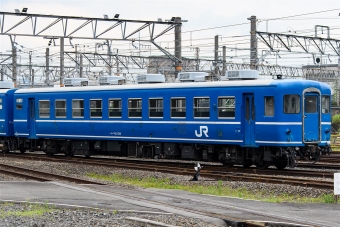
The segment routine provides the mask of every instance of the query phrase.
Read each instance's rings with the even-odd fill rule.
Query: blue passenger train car
[[[247,166],[254,164],[261,168],[273,164],[280,169],[290,166],[295,166],[296,156],[301,158],[318,157],[320,148],[329,149],[331,121],[330,101],[331,91],[328,85],[316,81],[300,80],[248,80],[244,81],[227,81],[196,83],[177,83],[107,86],[24,89],[16,90],[14,94],[14,135],[19,138],[19,148],[22,152],[37,147],[49,154],[64,153],[68,155],[81,154],[88,156],[98,154],[111,154],[138,157],[176,158],[202,160],[219,160],[225,165],[241,164]]]
[[[0,136],[4,138],[10,138],[7,140],[13,140],[14,135],[13,124],[13,96],[15,89],[0,89]],[[3,148],[6,152],[7,151],[9,150],[8,143],[3,143]]]

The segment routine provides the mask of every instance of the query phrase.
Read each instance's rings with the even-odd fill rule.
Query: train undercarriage
[[[44,151],[46,154],[51,155],[62,153],[67,156],[82,155],[89,157],[95,155],[109,155],[133,157],[137,158],[174,159],[178,159],[204,161],[219,161],[225,166],[230,167],[234,165],[241,165],[245,167],[249,167],[253,165],[260,169],[266,168],[270,165],[273,165],[279,169],[283,169],[287,167],[294,168],[297,164],[297,160],[311,160],[315,162],[320,159],[321,154],[329,154],[331,150],[330,146],[320,147],[316,145],[307,145],[303,147],[281,147],[277,146],[271,147],[258,147],[258,148],[222,145],[193,144],[177,143],[159,143],[137,142],[114,141],[76,140],[40,139],[37,140],[22,138],[5,138],[3,141],[3,152],[18,150],[22,153],[28,151]]]

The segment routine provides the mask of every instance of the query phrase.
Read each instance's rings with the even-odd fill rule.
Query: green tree
[[[333,116],[332,117],[332,124],[340,124],[340,114],[338,114]]]

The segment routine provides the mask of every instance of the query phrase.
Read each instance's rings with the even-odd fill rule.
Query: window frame
[[[164,98],[162,97],[158,98],[156,97],[154,98],[149,98],[148,101],[148,112],[149,118],[157,118],[162,119],[164,116]],[[156,106],[157,107],[151,107],[150,102],[152,100],[161,100],[162,102],[162,106],[161,108]],[[158,110],[161,109],[162,116],[151,116],[151,110]],[[157,112],[159,111],[155,111],[153,112]]]
[[[66,118],[67,116],[67,100],[65,99],[56,99],[55,102],[55,118]],[[60,109],[65,109],[65,116],[57,116],[57,110],[58,110]],[[65,103],[65,108],[57,108],[57,102],[61,102],[59,101],[64,101]]]
[[[210,97],[208,96],[200,96],[198,97],[193,97],[193,117],[199,119],[210,119]],[[196,105],[195,99],[208,99],[209,101],[209,106],[207,107],[195,107],[195,103]],[[197,109],[208,109],[208,111],[200,111],[203,112],[208,112],[209,116],[205,117],[200,116],[198,117],[195,116],[196,110]]]
[[[301,95],[297,94],[285,94],[283,97],[283,114],[300,114],[301,112],[301,108],[303,108],[301,101]],[[298,96],[299,98],[299,112],[291,113],[286,113],[285,110],[285,96],[289,96],[288,95],[290,96],[295,95],[293,96]]]
[[[170,118],[182,119],[186,119],[187,108],[187,104],[186,97],[171,97],[170,100]],[[183,109],[183,107],[172,107],[172,100],[185,100],[185,109],[184,107],[185,111],[185,116],[177,117],[172,116],[172,110],[175,109]],[[177,112],[179,112],[178,110]]]
[[[217,115],[218,119],[235,119],[236,117],[236,96],[218,96],[217,99]],[[227,109],[233,109],[229,107],[220,107],[219,104],[219,99],[234,99],[234,106],[233,110],[234,108],[233,114],[234,112],[234,116],[230,117],[224,117],[219,115],[220,111],[220,109],[224,108]]]
[[[72,99],[72,118],[84,118],[85,114],[85,107],[84,103],[85,105],[84,99]],[[83,108],[75,108],[73,106],[74,101],[82,101],[83,103]],[[83,111],[83,116],[74,116],[74,109],[80,110],[82,109]]]
[[[304,99],[304,113],[313,114],[317,113],[319,112],[318,108],[318,104],[319,100],[318,101],[318,96],[312,95],[306,95]],[[308,100],[311,100],[315,102],[311,105],[308,103]],[[309,108],[313,107],[312,108],[312,109]]]
[[[275,115],[275,97],[273,96],[264,96],[264,116],[267,117],[274,117]],[[273,99],[273,103],[272,105],[273,111],[272,115],[267,115],[267,98],[271,98]]]
[[[22,110],[23,108],[23,98],[16,98],[16,110]],[[21,108],[18,108],[19,107]]]
[[[322,95],[321,98],[321,113],[324,114],[330,114],[331,110],[330,112],[331,108],[331,99],[330,95]],[[324,105],[323,98],[328,98],[328,108],[326,109]],[[323,112],[324,108],[326,110],[328,110],[328,112],[326,113]]]
[[[142,118],[142,110],[143,112],[142,103],[142,98],[128,98],[128,118]],[[132,101],[133,101],[136,100],[140,100],[140,107],[135,107],[137,108],[132,107],[131,108],[129,104],[131,100]],[[138,112],[136,113],[140,112],[140,116],[130,116],[130,112],[131,113],[133,112]],[[129,111],[131,110],[141,110],[139,111]]]
[[[90,118],[102,118],[103,116],[103,100],[101,99],[90,99],[89,102],[89,112]],[[96,101],[95,103],[96,103],[97,106],[97,102],[98,101],[100,101],[100,107],[99,109],[96,105],[96,107],[92,108],[91,105],[91,101]],[[100,109],[101,111],[100,110],[101,115],[99,116],[92,116],[92,113],[98,113],[96,110],[98,110]],[[91,112],[93,111],[91,110],[95,110],[94,112]]]
[[[51,110],[50,112],[51,107],[50,100],[39,100],[38,103],[38,114],[39,118],[50,118],[51,114],[50,116],[51,112],[50,114]],[[48,102],[48,108],[42,108],[40,107],[40,103],[41,103],[44,102]],[[41,116],[41,111],[42,109],[47,110],[48,110],[48,116]]]
[[[122,105],[123,107],[122,99],[120,98],[109,98],[108,101],[108,117],[111,118],[122,118]],[[110,101],[118,101],[116,100],[120,101],[120,107],[118,108],[113,108],[115,107],[110,108]],[[116,110],[120,110],[120,116],[110,116],[110,110]],[[112,111],[114,112],[116,111]]]

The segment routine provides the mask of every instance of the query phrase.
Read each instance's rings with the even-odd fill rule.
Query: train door
[[[307,91],[305,90],[303,98],[304,99],[303,106],[303,141],[306,143],[319,143],[320,141],[320,126],[321,121],[320,108],[320,92],[316,91],[314,92],[315,89],[308,89]]]
[[[252,93],[245,93],[247,94],[243,94],[243,107],[244,117],[243,121],[244,129],[244,145],[247,146],[254,146],[255,144],[255,111],[254,94]]]
[[[35,99],[33,98],[29,98],[29,103],[28,116],[29,114],[28,120],[29,134],[29,138],[35,138],[36,136],[35,124],[36,120],[35,113]]]

